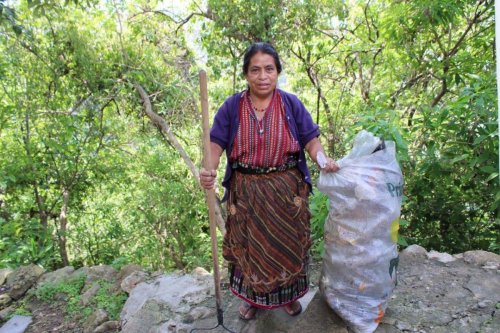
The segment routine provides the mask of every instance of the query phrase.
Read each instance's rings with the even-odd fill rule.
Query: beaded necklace
[[[253,111],[261,113],[266,112],[271,104],[272,103],[267,104],[269,105],[265,107],[260,109],[256,107],[255,106],[253,103],[252,99],[249,95],[250,104],[252,108]]]
[[[260,121],[256,114],[261,114],[265,112],[270,108],[272,103],[272,99],[271,98],[271,102],[265,107],[261,109],[258,109],[253,103],[252,99],[249,94],[248,99],[250,101],[250,105],[255,113],[255,117],[257,122],[257,125],[259,132],[260,135],[264,134],[264,118],[260,119]]]
[[[270,107],[272,103],[270,102],[267,107],[265,107],[261,109],[256,108],[254,104],[253,103],[252,98],[249,96],[248,98],[250,102],[250,105],[252,109],[256,114],[259,113],[263,113],[267,111]],[[256,116],[257,120],[256,118],[258,128],[258,132],[261,136],[264,132],[264,127],[263,122],[264,122],[263,118],[259,120]]]

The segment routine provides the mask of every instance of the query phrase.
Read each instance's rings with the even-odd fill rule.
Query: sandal
[[[250,320],[255,319],[256,311],[257,313],[257,308],[249,304],[249,303],[244,302],[240,305],[239,310],[239,315],[242,320]]]
[[[295,316],[299,315],[302,311],[302,307],[300,302],[299,301],[295,301],[295,302],[289,304],[285,306],[284,307],[285,312],[287,312],[287,314],[291,316]]]

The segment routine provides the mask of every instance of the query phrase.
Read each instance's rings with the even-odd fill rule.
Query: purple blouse
[[[304,148],[311,139],[319,136],[319,126],[313,123],[311,116],[301,101],[295,95],[279,90],[282,96],[285,107],[286,116],[290,130],[295,139],[299,142],[301,148],[299,154],[298,167],[302,175],[304,180],[309,186],[311,191],[312,185],[309,171],[307,167]],[[235,136],[236,136],[239,124],[239,105],[242,92],[239,92],[228,98],[219,109],[215,116],[213,124],[210,133],[210,140],[218,145],[226,151],[227,161],[225,175],[222,184],[226,190],[222,201],[227,200],[230,179],[232,174],[232,169],[229,160],[229,154],[231,153]]]

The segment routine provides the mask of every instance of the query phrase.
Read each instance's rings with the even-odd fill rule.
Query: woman
[[[243,72],[248,84],[248,89],[227,99],[216,114],[210,134],[212,159],[210,170],[201,169],[199,182],[206,190],[214,187],[217,167],[222,153],[226,149],[227,160],[226,173],[222,184],[226,190],[223,201],[227,200],[228,217],[226,223],[226,234],[223,241],[223,256],[229,262],[230,290],[244,301],[240,307],[240,317],[245,320],[253,319],[258,308],[269,309],[281,307],[292,317],[303,311],[298,301],[308,290],[308,251],[310,247],[310,213],[308,207],[308,196],[312,187],[304,153],[304,149],[316,163],[317,154],[324,151],[318,139],[319,133],[318,126],[312,122],[312,118],[298,98],[277,88],[277,80],[282,68],[278,54],[269,43],[257,43],[250,46],[244,55]],[[338,170],[336,163],[328,157],[322,171],[331,172]]]

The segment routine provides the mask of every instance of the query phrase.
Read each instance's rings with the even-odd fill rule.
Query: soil
[[[47,333],[51,332],[70,333],[82,333],[83,329],[81,323],[81,318],[70,317],[66,315],[66,310],[67,304],[61,301],[52,303],[48,303],[37,299],[36,297],[32,297],[27,303],[26,307],[32,314],[33,323],[26,329],[25,333]]]

